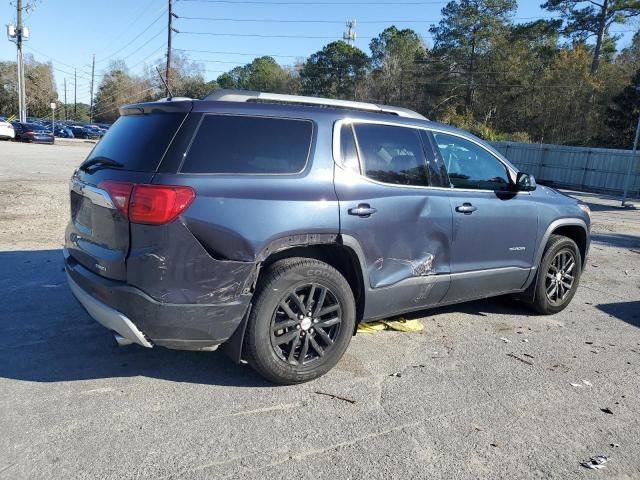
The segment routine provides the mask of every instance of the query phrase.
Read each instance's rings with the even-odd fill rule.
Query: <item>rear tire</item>
[[[263,273],[257,287],[244,341],[244,356],[255,370],[264,377],[275,383],[287,385],[305,382],[316,378],[324,374],[336,365],[348,347],[355,328],[355,302],[349,283],[336,269],[325,263],[314,259],[296,257],[275,262]]]
[[[535,295],[531,305],[538,313],[548,315],[560,312],[570,303],[577,289],[581,274],[581,253],[576,243],[570,238],[559,235],[551,235],[538,269],[535,281]]]

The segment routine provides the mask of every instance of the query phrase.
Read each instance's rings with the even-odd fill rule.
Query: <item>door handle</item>
[[[466,202],[462,204],[464,205],[458,206],[454,209],[459,213],[463,213],[466,215],[468,215],[472,213],[478,209],[470,203]]]
[[[377,212],[377,208],[370,207],[370,205],[365,203],[360,203],[357,207],[351,208],[348,211],[349,215],[352,215],[366,218]]]

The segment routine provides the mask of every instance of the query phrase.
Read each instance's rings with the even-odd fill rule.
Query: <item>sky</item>
[[[174,20],[174,27],[181,33],[173,34],[173,48],[186,52],[188,57],[204,66],[206,79],[211,80],[236,66],[250,62],[255,56],[271,55],[281,64],[290,65],[318,50],[331,41],[342,38],[346,19],[355,19],[357,39],[354,45],[368,52],[369,40],[394,23],[399,28],[413,28],[430,44],[429,26],[440,21],[444,0],[174,0],[174,11],[180,18]],[[73,68],[78,70],[77,89],[78,102],[89,102],[92,54],[96,59],[96,82],[111,60],[123,59],[133,73],[140,73],[146,66],[164,63],[167,38],[167,0],[23,0],[36,6],[25,16],[24,23],[30,30],[30,38],[25,44],[25,53],[33,54],[37,61],[52,61],[59,95],[62,100],[64,78],[67,82],[68,102],[73,102]],[[525,22],[552,16],[539,7],[541,0],[520,0],[515,22]],[[0,18],[3,24],[15,23],[15,0],[0,0]],[[629,45],[634,29],[640,28],[636,25],[616,25],[611,31],[623,31],[618,47]],[[0,60],[15,60],[15,44],[5,38],[0,44]]]

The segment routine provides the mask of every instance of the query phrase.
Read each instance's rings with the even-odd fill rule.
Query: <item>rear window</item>
[[[105,157],[123,164],[123,169],[136,171],[155,172],[164,153],[186,114],[182,113],[154,113],[147,115],[129,115],[121,116],[106,133],[90,154],[87,160],[98,157]]]
[[[305,167],[310,149],[313,127],[312,122],[305,120],[211,114],[204,117],[181,168],[181,173],[240,174],[292,174],[301,172]]]

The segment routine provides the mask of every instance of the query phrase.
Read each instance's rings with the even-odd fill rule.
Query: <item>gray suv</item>
[[[504,294],[517,294],[541,314],[553,314],[565,308],[574,296],[589,247],[590,213],[587,206],[550,188],[538,185],[487,144],[464,131],[429,121],[413,111],[373,104],[253,92],[219,90],[202,100],[178,99],[123,106],[118,120],[80,166],[70,181],[71,220],[66,230],[65,263],[70,289],[91,316],[114,333],[118,343],[207,351],[222,347],[235,361],[246,361],[269,380],[284,384],[304,382],[324,374],[341,359],[358,324],[423,309]]]

